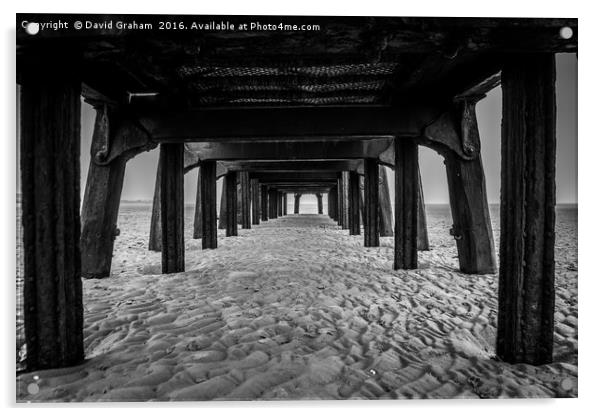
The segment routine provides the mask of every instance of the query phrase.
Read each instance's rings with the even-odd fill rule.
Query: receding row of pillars
[[[59,65],[47,65],[42,72],[37,65],[22,74],[20,162],[21,176],[24,273],[23,299],[28,370],[72,366],[84,359],[83,325],[82,260],[89,271],[101,263],[93,249],[100,247],[104,257],[108,246],[112,251],[116,213],[114,207],[122,186],[123,159],[90,170],[82,216],[85,224],[80,223],[80,130],[81,82],[75,66],[54,58]],[[503,96],[499,302],[497,333],[497,354],[503,361],[541,364],[552,362],[554,324],[555,166],[556,120],[554,53],[507,56],[502,69]],[[457,241],[461,271],[488,273],[495,271],[495,259],[481,157],[467,161],[451,155],[445,158],[454,226],[453,234]],[[420,211],[416,143],[412,138],[395,138],[395,268],[415,268]],[[183,267],[183,144],[162,144],[160,161],[161,239],[165,272],[181,271]],[[198,215],[204,249],[217,246],[215,161],[203,161],[200,167],[201,206]],[[365,165],[363,215],[366,246],[378,246],[379,167],[376,160],[367,159]],[[354,189],[349,193],[353,231],[357,231],[357,179],[350,176],[345,179]],[[337,205],[339,191],[335,187],[329,194],[329,215],[338,222],[346,218]],[[261,186],[262,219],[266,211],[272,219],[277,215],[264,200],[264,195],[278,199],[276,193]],[[233,206],[237,195],[230,184],[228,205]],[[478,130],[468,129],[467,133],[478,135]],[[90,204],[104,205],[94,209]]]

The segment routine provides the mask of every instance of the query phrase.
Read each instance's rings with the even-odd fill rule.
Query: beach
[[[497,275],[469,275],[458,272],[456,245],[449,232],[452,223],[448,205],[427,205],[427,218],[431,251],[419,252],[417,270],[392,270],[394,237],[381,237],[379,248],[363,248],[363,236],[351,236],[325,215],[305,214],[282,217],[245,230],[239,228],[237,237],[228,237],[220,230],[217,250],[201,250],[201,240],[192,239],[193,205],[185,209],[186,272],[161,275],[161,253],[148,251],[151,207],[150,203],[122,203],[118,223],[120,233],[115,244],[111,278],[83,280],[86,361],[77,367],[17,374],[17,400],[21,402],[71,401],[270,400],[455,398],[576,397],[578,393],[577,207],[558,207],[556,225],[556,304],[553,364],[538,366],[503,363],[495,355],[497,311]],[[491,205],[495,247],[499,249],[499,207]],[[22,317],[17,310],[17,341]]]

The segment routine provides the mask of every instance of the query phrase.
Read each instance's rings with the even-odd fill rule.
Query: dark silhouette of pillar
[[[239,174],[240,181],[241,199],[241,221],[242,229],[251,229],[251,191],[249,173],[248,171],[240,171]]]
[[[261,185],[260,189],[261,205],[261,220],[264,221],[268,221],[269,210],[268,197],[268,189],[266,185]]]
[[[349,212],[348,214],[350,235],[361,235],[360,220],[360,191],[359,174],[355,171],[350,171],[349,176],[348,208]]]
[[[238,225],[237,222],[237,176],[236,172],[228,172],[225,176],[226,204],[226,236],[237,236]]]
[[[260,224],[260,217],[261,213],[260,208],[261,204],[260,199],[260,189],[258,179],[251,179],[251,192],[252,214],[252,225],[256,225]]]
[[[379,198],[379,166],[376,159],[365,159],[364,164],[364,170],[365,174],[364,183],[364,208],[365,212],[364,233],[364,243],[365,247],[375,247],[379,246],[379,220],[378,216]]]
[[[217,227],[216,186],[216,161],[201,161],[199,168],[199,174],[201,185],[202,220],[201,224],[202,246],[203,249],[213,249],[217,248]]]
[[[323,197],[322,193],[316,193],[317,202],[318,210],[318,214],[321,215],[323,214],[323,201],[322,197]]]
[[[154,251],[161,251],[162,249],[161,217],[161,180],[162,176],[161,169],[161,164],[158,162],[156,174],[156,178],[154,191],[150,230],[149,239],[149,250]]]
[[[417,227],[418,205],[418,148],[416,142],[409,137],[395,138],[395,236],[394,259],[394,269],[417,269]]]
[[[387,175],[385,166],[379,166],[379,228],[380,236],[393,236],[393,217],[391,201]]]
[[[284,191],[282,195],[283,199],[283,215],[286,216],[287,214],[287,204],[288,206],[287,197],[287,193],[285,192]]]
[[[160,144],[161,183],[161,204],[162,274],[184,272],[185,264],[184,257],[185,253],[184,240],[184,196],[183,192],[184,182],[184,160],[183,156],[184,148],[184,143],[176,143],[172,144]]]
[[[512,363],[522,362],[534,365],[550,363],[553,359],[555,287],[555,161],[556,139],[555,62],[554,54],[532,54],[509,56],[502,69],[503,116],[502,121],[502,161],[499,296],[497,354],[502,360]]]
[[[297,193],[295,193],[294,196],[294,214],[299,214],[300,199],[302,195],[303,194]]]

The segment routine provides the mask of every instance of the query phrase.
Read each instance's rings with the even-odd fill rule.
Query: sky
[[[557,203],[577,203],[577,57],[573,54],[557,54],[557,190]],[[501,124],[502,104],[501,87],[496,87],[478,104],[476,109],[482,147],[482,158],[485,171],[488,199],[492,203],[499,203],[500,193],[501,147]],[[151,200],[153,196],[155,176],[159,151],[157,147],[152,151],[143,153],[130,160],[127,165],[121,200]],[[432,150],[421,146],[419,157],[425,200],[426,204],[448,203],[447,182],[442,158]],[[82,107],[82,125],[81,190],[83,195],[90,157],[89,152],[94,123],[95,113],[92,107],[84,103]],[[197,172],[195,170],[185,175],[185,201],[192,204],[195,199]],[[389,170],[389,184],[393,186],[393,172]],[[218,183],[218,199],[221,192],[221,179]],[[308,196],[302,200],[308,203],[313,199]],[[390,189],[392,198],[394,190]]]

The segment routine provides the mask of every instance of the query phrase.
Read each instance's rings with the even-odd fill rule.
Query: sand
[[[350,236],[324,215],[292,215],[265,223],[226,239],[220,229],[218,250],[201,250],[201,240],[186,240],[186,272],[161,276],[160,254],[147,251],[150,204],[123,204],[119,218],[121,235],[117,238],[111,278],[84,280],[86,362],[76,367],[20,374],[17,378],[17,401],[269,400],[535,397],[573,397],[577,395],[577,210],[558,210],[555,363],[541,366],[505,364],[495,358],[497,275],[466,275],[458,272],[455,244],[448,232],[451,222],[448,207],[427,207],[432,251],[419,253],[419,269],[412,271],[392,271],[393,237],[381,238],[380,248],[363,248],[363,236]],[[186,236],[191,236],[192,208],[186,208]],[[493,207],[494,232],[498,243],[497,209]]]

